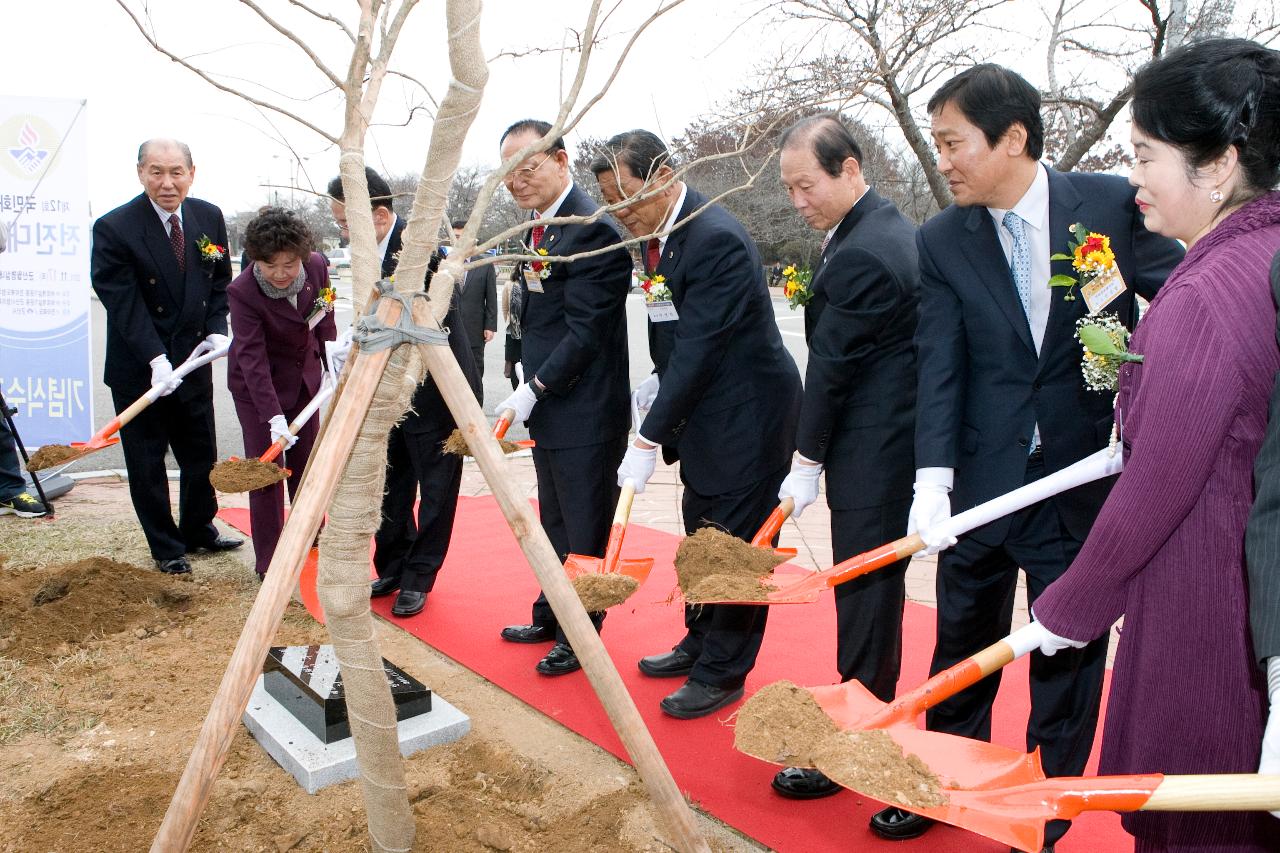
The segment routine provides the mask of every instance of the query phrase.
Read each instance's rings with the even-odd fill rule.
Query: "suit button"
[[[1020,438],[1018,441],[1018,445],[1023,448],[1029,447],[1029,440],[1025,438]]]
[[[1039,382],[1035,382],[1033,385],[1033,390],[1036,391],[1042,390],[1043,385]]]
[[[147,281],[151,284],[155,284],[156,283],[154,278],[151,278]]]
[[[156,310],[158,314],[159,313],[164,313],[164,307],[162,306],[157,306]]]

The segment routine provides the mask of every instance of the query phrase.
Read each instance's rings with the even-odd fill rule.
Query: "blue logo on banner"
[[[35,174],[39,169],[51,152],[47,149],[37,147],[40,141],[40,137],[38,133],[30,123],[24,123],[18,135],[19,147],[9,148],[8,153],[20,168],[28,174]]]

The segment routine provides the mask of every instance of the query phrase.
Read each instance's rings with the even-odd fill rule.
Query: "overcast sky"
[[[306,128],[217,91],[190,72],[152,50],[115,0],[35,0],[5,3],[3,18],[8,59],[2,94],[88,99],[90,199],[96,217],[139,192],[134,166],[138,142],[153,136],[176,136],[191,144],[198,169],[193,193],[221,205],[228,214],[267,202],[266,184],[297,184],[321,188],[336,171],[336,150]],[[823,45],[809,41],[809,30],[750,15],[764,0],[688,0],[645,32],[611,89],[580,126],[578,135],[604,136],[635,127],[647,127],[669,138],[748,81],[751,70],[773,55],[818,55]],[[340,102],[301,53],[235,0],[146,0],[159,40],[174,51],[224,75],[225,82],[253,87],[264,81],[272,91],[254,88],[262,98],[289,104],[336,135],[341,125]],[[492,61],[484,102],[464,149],[463,164],[495,164],[499,133],[516,118],[552,116],[576,58],[546,53]],[[481,29],[486,55],[560,46],[585,21],[586,0],[485,0]],[[438,99],[448,78],[442,1],[423,0],[414,12],[395,54],[397,68],[426,83]],[[369,163],[382,172],[420,172],[430,131],[430,117],[420,112],[407,127],[374,127],[365,152]],[[1043,27],[1031,0],[1018,0],[1006,17],[1011,25],[1001,60],[1042,84],[1043,56],[1032,49],[1033,32]],[[626,0],[602,29],[606,37],[583,92],[596,92],[630,33],[657,4],[657,0]],[[350,44],[330,25],[303,19],[284,0],[258,0],[265,7],[298,25],[308,44],[342,76]],[[420,89],[397,79],[387,80],[376,119],[400,125],[412,105],[425,102]],[[313,6],[349,19],[355,0],[311,0]],[[1132,0],[1093,0],[1101,6],[1134,6]]]

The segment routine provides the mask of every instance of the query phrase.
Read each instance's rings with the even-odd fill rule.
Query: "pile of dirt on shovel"
[[[715,528],[705,527],[683,540],[677,549],[675,565],[679,586],[686,602],[696,603],[721,600],[764,601],[772,588],[763,582],[783,560],[770,549],[753,547],[748,543]]]
[[[32,454],[27,465],[29,471],[36,471],[45,469],[79,457],[82,450],[64,445],[45,445]]]
[[[841,731],[823,743],[815,757],[815,766],[835,782],[875,799],[909,809],[947,805],[948,799],[942,792],[939,779],[918,756],[905,754],[902,748],[885,730]]]
[[[36,660],[63,645],[74,648],[93,639],[169,620],[170,615],[188,610],[192,600],[191,583],[98,556],[82,560],[0,576],[0,653],[21,660]]]
[[[273,462],[264,462],[257,458],[225,460],[215,465],[209,475],[210,484],[221,493],[241,493],[263,488],[286,479],[286,474],[283,468]]]
[[[810,692],[786,679],[765,686],[740,707],[735,716],[735,748],[739,751],[769,762],[799,767],[813,767],[815,758],[827,740],[838,732],[836,724],[818,704]]]
[[[465,435],[459,429],[455,429],[442,444],[443,452],[459,456],[474,457]],[[504,439],[498,439],[499,446],[503,454],[511,454],[521,449],[520,444]]]
[[[627,600],[638,588],[639,583],[635,578],[618,573],[585,573],[573,578],[572,584],[582,603],[584,609],[590,612],[601,611],[620,604]]]

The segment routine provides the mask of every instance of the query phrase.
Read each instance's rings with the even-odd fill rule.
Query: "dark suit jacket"
[[[645,439],[675,449],[681,461],[681,476],[692,489],[705,496],[725,494],[757,482],[787,465],[792,451],[801,398],[799,370],[781,340],[758,252],[742,225],[720,205],[714,205],[675,229],[668,238],[656,271],[664,276],[678,314],[669,354],[654,353],[660,379],[659,393],[640,430]],[[683,221],[709,201],[690,186],[677,219]]]
[[[150,387],[150,361],[163,353],[176,368],[209,333],[227,334],[227,287],[231,277],[231,262],[227,251],[219,262],[202,262],[197,255],[196,242],[203,235],[219,246],[228,246],[226,227],[220,208],[189,196],[181,207],[186,251],[185,273],[180,271],[165,228],[147,196],[143,194],[104,215],[94,223],[91,268],[92,285],[107,313],[107,335],[104,381],[111,389],[127,396],[139,396]],[[208,365],[189,374],[175,393],[181,401],[212,393],[212,371]]]
[[[628,350],[625,303],[630,286],[632,266],[630,255],[622,248],[569,262],[556,262],[556,258],[620,243],[618,233],[608,224],[598,223],[547,226],[538,247],[547,249],[551,267],[548,277],[542,280],[543,294],[526,290],[522,310],[521,358],[526,382],[536,377],[548,390],[527,421],[531,436],[539,447],[550,450],[587,446],[617,439],[628,432],[630,425]],[[589,215],[598,208],[588,195],[574,186],[557,212],[556,216]]]
[[[491,264],[467,271],[464,287],[459,288],[459,309],[468,340],[473,348],[480,348],[485,344],[484,331],[497,332],[497,308],[496,273],[495,267]]]
[[[456,423],[431,375],[429,374],[415,391],[410,411],[400,426],[405,432],[435,437],[446,435],[456,428]],[[443,325],[449,329],[449,346],[479,402],[481,392],[480,382],[464,326],[458,311],[458,294],[456,286]],[[381,271],[384,277],[392,275],[396,268],[406,222],[398,218],[391,232]],[[437,253],[430,259],[423,287],[429,287],[433,273],[438,267],[440,258]]]
[[[273,416],[306,404],[320,389],[323,367],[323,343],[336,338],[336,325],[333,312],[327,313],[314,329],[308,327],[307,319],[315,305],[320,290],[330,284],[324,255],[312,253],[304,265],[307,280],[297,296],[297,308],[286,299],[272,299],[263,294],[250,265],[228,287],[231,327],[234,334],[228,362],[228,387],[234,399],[251,403],[263,424]]]
[[[918,234],[922,298],[917,336],[919,386],[916,434],[916,467],[954,467],[953,512],[958,512],[1023,485],[1033,427],[1039,423],[1046,473],[1057,471],[1107,445],[1113,419],[1112,394],[1085,390],[1081,370],[1081,347],[1074,337],[1076,322],[1087,310],[1082,296],[1067,302],[1061,289],[1055,289],[1039,357],[991,216],[985,208],[950,206],[922,226]],[[1150,300],[1184,252],[1176,242],[1147,232],[1134,202],[1135,190],[1119,177],[1091,174],[1063,174],[1048,170],[1050,253],[1068,253],[1069,229],[1074,222],[1110,237],[1118,266],[1129,290],[1106,308],[1132,327],[1136,313],[1134,291]],[[1113,481],[1091,483],[1053,498],[1063,522],[1074,537],[1084,540]],[[989,545],[1002,541],[1010,523],[1007,517],[973,532],[976,539]],[[1053,261],[1050,274],[1073,274],[1069,261]]]
[[[1246,536],[1246,555],[1251,629],[1255,654],[1264,665],[1268,657],[1280,656],[1280,373],[1271,397],[1266,437],[1255,462],[1254,475],[1256,498],[1249,520]],[[1270,277],[1274,297],[1280,305],[1280,253],[1272,262]],[[1280,327],[1277,328],[1277,342],[1280,343]]]
[[[909,499],[914,476],[915,352],[913,341],[917,320],[919,270],[915,243],[916,227],[891,203],[869,189],[842,220],[818,263],[812,282],[813,297],[805,308],[806,337],[810,351],[796,445],[801,455],[826,464],[827,502],[833,510],[859,509]]]

